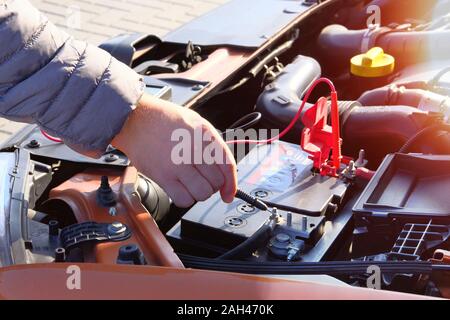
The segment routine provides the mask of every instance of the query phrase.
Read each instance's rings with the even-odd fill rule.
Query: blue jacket
[[[0,116],[16,121],[35,123],[50,134],[62,138],[64,142],[75,149],[93,154],[101,154],[116,134],[120,131],[127,117],[141,96],[144,86],[141,77],[127,66],[118,61],[105,51],[81,41],[77,41],[55,26],[26,0],[0,0]]]

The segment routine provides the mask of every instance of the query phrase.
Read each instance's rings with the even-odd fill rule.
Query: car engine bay
[[[450,1],[382,0],[279,1],[264,0],[263,8],[256,10],[254,1],[233,1],[161,39],[153,36],[131,35],[117,37],[100,46],[144,76],[148,93],[193,109],[212,123],[229,141],[240,130],[284,132],[282,140],[246,145],[230,144],[230,149],[245,148],[245,156],[238,159],[239,191],[236,200],[230,204],[222,203],[219,194],[188,209],[177,208],[158,185],[132,167],[124,154],[112,147],[99,159],[91,159],[75,153],[62,143],[47,138],[32,124],[3,145],[0,155],[2,192],[0,214],[0,266],[23,264],[69,262],[176,267],[266,275],[327,275],[351,286],[367,287],[370,266],[380,266],[382,273],[381,289],[450,298],[450,65]],[[380,23],[372,14],[377,8],[382,12]],[[252,8],[256,11],[250,22],[247,15]]]

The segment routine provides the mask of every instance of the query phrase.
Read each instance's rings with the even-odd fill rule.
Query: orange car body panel
[[[353,300],[360,299],[425,299],[421,296],[376,290],[301,281],[284,280],[239,274],[198,270],[161,267],[120,265],[90,264],[77,264],[80,268],[80,289],[68,290],[67,283],[70,275],[66,271],[69,263],[57,263],[53,264],[19,265],[0,269],[0,299],[156,299],[187,300],[250,300],[313,299]]]
[[[183,268],[183,265],[162,233],[154,220],[142,204],[136,190],[136,186],[138,175],[137,170],[133,167],[127,167],[125,171],[117,169],[89,170],[74,176],[54,189],[50,192],[49,201],[60,200],[68,204],[72,210],[78,222],[93,221],[104,223],[120,222],[126,224],[132,231],[132,235],[128,240],[117,242],[108,242],[96,244],[92,257],[87,257],[88,262],[111,264],[116,263],[118,251],[121,246],[131,243],[135,243],[139,245],[149,265]],[[99,187],[102,174],[108,176],[110,185],[117,198],[116,215],[112,216],[108,213],[109,209],[98,205],[96,199],[96,191]]]

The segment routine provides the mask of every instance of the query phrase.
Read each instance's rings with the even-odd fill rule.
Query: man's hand
[[[232,201],[236,192],[237,185],[236,166],[233,156],[225,143],[212,125],[195,112],[145,94],[136,108],[131,114],[120,132],[112,141],[112,145],[125,153],[129,158],[131,162],[138,170],[152,179],[162,187],[178,207],[189,207],[196,201],[204,201],[220,189],[222,199],[226,202]],[[213,141],[219,145],[224,155],[223,161],[209,165],[205,164],[187,164],[175,165],[171,158],[172,150],[177,142],[171,141],[172,133],[177,129],[186,129],[194,138],[194,131],[199,130],[210,135]]]

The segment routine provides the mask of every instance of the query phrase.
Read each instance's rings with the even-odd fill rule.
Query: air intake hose
[[[427,61],[431,59],[448,59],[448,53],[450,50],[450,30],[414,31],[415,32],[403,31],[398,31],[391,29],[383,28],[384,31],[370,33],[368,29],[358,30],[349,30],[345,27],[341,25],[330,25],[323,29],[318,40],[318,44],[321,50],[323,58],[331,64],[336,66],[348,67],[350,59],[354,56],[371,48],[377,46],[383,48],[385,52],[395,57],[398,64],[402,66]]]
[[[363,106],[390,105],[405,105],[414,107],[425,111],[442,112],[445,116],[450,117],[450,98],[431,91],[420,89],[410,89],[400,86],[392,85],[379,88],[365,92],[358,100]]]
[[[318,62],[312,58],[300,55],[290,64],[286,66],[273,82],[266,86],[265,90],[259,97],[255,108],[264,115],[263,120],[266,125],[270,123],[269,127],[277,127],[288,124],[292,119],[301,104],[301,99],[311,84],[321,76],[321,68]],[[312,106],[307,104],[303,113]]]
[[[157,223],[161,225],[167,217],[170,210],[171,201],[167,194],[154,182],[145,176],[139,173],[139,176],[137,190],[141,200],[141,202],[144,206],[150,213]]]
[[[357,155],[360,149],[365,149],[374,168],[379,164],[386,154],[398,151],[408,139],[436,120],[426,112],[410,106],[384,106],[362,107],[358,101],[338,101],[341,125],[341,134],[344,142],[343,150],[346,155]],[[271,129],[282,129],[286,127],[296,114],[300,106],[303,95],[313,81],[320,77],[321,69],[317,61],[312,58],[304,56],[298,56],[294,62],[286,67],[283,71],[272,83],[268,85],[258,99],[256,107],[257,111],[261,112],[263,127]],[[304,127],[303,122],[299,121],[285,138],[296,144]],[[307,104],[304,112],[314,105]]]
[[[358,106],[351,109],[346,118],[342,126],[342,135],[344,143],[343,149],[345,154],[352,155],[357,154],[360,149],[366,150],[371,164],[375,168],[387,154],[396,152],[412,137],[426,127],[437,122],[439,119],[425,112],[409,106],[378,106],[364,107]]]

